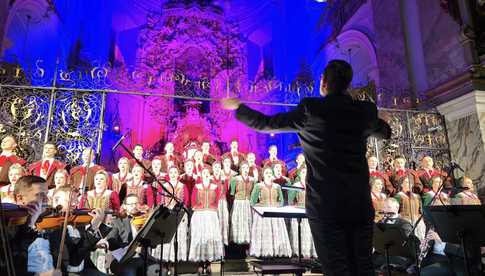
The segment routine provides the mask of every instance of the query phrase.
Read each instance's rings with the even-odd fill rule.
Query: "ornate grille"
[[[108,80],[109,73],[106,66],[95,67],[91,70],[64,72],[60,70],[50,81],[44,72],[38,68],[33,72],[25,73],[14,66],[8,68],[3,65],[0,69],[0,134],[13,134],[17,137],[19,146],[19,155],[30,161],[41,158],[43,142],[50,141],[56,142],[61,150],[60,158],[73,165],[78,163],[83,148],[92,147],[100,153],[104,124],[105,95],[110,92],[145,96],[147,102],[155,106],[158,101],[166,103],[173,97],[180,97],[180,95],[160,94],[132,91],[117,91],[108,89],[111,85]],[[376,155],[380,161],[381,168],[388,169],[395,155],[404,155],[408,160],[418,162],[425,154],[433,157],[437,166],[441,168],[450,161],[449,149],[443,117],[436,113],[430,112],[384,109],[390,116],[389,122],[393,131],[392,139],[386,141],[368,140],[368,154]],[[287,106],[306,95],[299,95],[296,99],[279,103],[274,101],[258,103]],[[168,109],[159,109],[161,113],[155,114],[162,119],[167,118],[173,113]],[[218,107],[211,104],[211,116],[217,116]],[[188,100],[195,96],[190,93],[182,95]],[[249,94],[244,97],[253,100]],[[204,100],[210,101],[214,100],[209,97]],[[225,117],[227,112],[221,111]]]
[[[101,142],[103,126],[103,116],[105,101],[104,92],[99,89],[107,86],[106,79],[106,71],[96,67],[89,71],[82,72],[72,71],[68,73],[59,70],[53,78],[49,78],[42,69],[37,68],[32,72],[26,72],[12,65],[0,64],[0,135],[13,134],[18,140],[18,155],[30,162],[42,158],[42,150],[44,142],[51,141],[57,143],[60,150],[59,158],[72,165],[77,164],[80,160],[82,149],[86,147],[92,147],[99,152],[101,148]]]

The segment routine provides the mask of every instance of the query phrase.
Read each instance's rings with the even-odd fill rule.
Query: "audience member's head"
[[[382,210],[383,212],[397,214],[399,213],[399,210],[400,206],[398,201],[394,198],[390,197],[385,200],[384,203]]]
[[[46,181],[42,178],[38,176],[29,175],[27,176],[23,176],[19,178],[14,188],[14,195],[16,203],[20,205],[26,205],[32,203],[38,203],[42,204],[47,202],[47,190],[48,192]]]

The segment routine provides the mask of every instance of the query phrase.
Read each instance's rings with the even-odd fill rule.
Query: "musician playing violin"
[[[87,216],[92,219],[89,224],[75,223],[67,225],[67,230],[65,240],[65,245],[62,256],[62,272],[66,273],[79,273],[83,275],[95,275],[99,273],[89,258],[91,251],[94,251],[98,242],[101,238],[109,233],[109,228],[103,222],[105,215],[104,210],[99,208],[88,212],[79,212],[79,210],[72,210],[77,204],[77,196],[70,186],[62,186],[54,191],[52,199],[53,206],[62,211],[58,213],[63,218],[63,213],[70,209],[72,216],[68,217],[74,221],[76,217]],[[56,261],[59,255],[60,244],[62,241],[62,224],[60,226],[49,231],[47,236],[49,240],[52,255]]]
[[[382,229],[391,228],[399,229],[399,230],[404,236],[408,237],[409,242],[415,244],[412,246],[419,246],[419,241],[412,232],[413,225],[411,224],[409,220],[402,218],[399,212],[400,208],[400,202],[394,198],[390,197],[386,198],[381,209],[385,215],[379,224]],[[413,263],[413,260],[407,257],[399,256],[389,256],[389,262],[393,267],[397,267],[403,271],[410,267]],[[373,261],[374,267],[379,271],[383,271],[387,269],[384,267],[386,260],[384,252],[374,251],[373,256]],[[394,226],[387,226],[392,225]]]
[[[15,232],[5,237],[10,244],[12,258],[17,275],[28,275],[36,273],[43,274],[54,274],[53,260],[49,250],[49,241],[42,237],[36,226],[36,222],[44,210],[44,205],[47,201],[47,185],[43,178],[36,176],[23,176],[18,179],[14,189],[14,196],[16,204],[21,208],[26,211],[26,219],[24,223],[15,227]],[[3,266],[0,270],[4,271]]]
[[[118,262],[125,253],[130,243],[137,235],[141,225],[136,225],[136,220],[137,222],[142,214],[139,213],[140,207],[139,197],[135,194],[128,194],[125,198],[121,208],[126,214],[126,216],[114,218],[112,222],[112,229],[105,239],[103,239],[98,242],[98,246],[102,245],[107,246],[112,253],[115,260],[111,264],[111,270],[117,275],[136,275],[142,270],[144,261],[140,253],[141,251],[135,255],[132,259],[120,266]]]

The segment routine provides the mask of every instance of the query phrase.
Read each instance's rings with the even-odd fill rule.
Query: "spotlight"
[[[323,3],[327,1],[325,0],[314,0],[319,3]]]
[[[119,133],[120,129],[120,126],[119,125],[115,125],[114,127],[113,125],[113,131],[117,133]]]
[[[270,136],[273,137],[275,136],[275,133],[270,133]]]

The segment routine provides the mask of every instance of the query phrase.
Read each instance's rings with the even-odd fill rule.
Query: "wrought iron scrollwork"
[[[49,135],[50,139],[58,142],[59,149],[63,152],[65,161],[72,164],[76,164],[80,158],[82,151],[85,147],[91,147],[96,149],[97,145],[97,138],[101,129],[99,129],[99,123],[101,119],[102,99],[101,93],[86,93],[74,92],[67,90],[61,90],[56,93],[55,105],[53,114],[51,131]]]
[[[13,87],[0,87],[0,134],[11,134],[16,137],[18,146],[17,150],[17,154],[28,161],[30,161],[42,155],[42,149],[43,139],[46,129],[49,105],[49,93],[43,90],[17,88]]]
[[[83,148],[91,146],[96,149],[98,145],[103,102],[101,88],[107,88],[108,66],[95,66],[91,70],[69,71],[57,71],[53,74],[48,75],[42,66],[42,60],[38,60],[32,69],[22,69],[14,64],[0,63],[0,135],[11,134],[17,138],[18,150],[18,155],[30,162],[42,158],[42,150],[45,140],[56,142],[60,150],[59,158],[70,164],[77,164]]]

